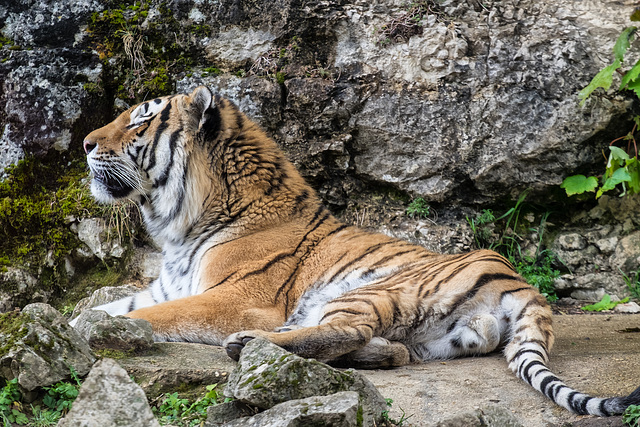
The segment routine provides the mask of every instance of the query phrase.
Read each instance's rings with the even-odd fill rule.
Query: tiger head
[[[131,199],[139,204],[148,230],[155,240],[176,239],[210,225],[250,223],[257,224],[261,221],[278,221],[286,215],[293,215],[304,199],[309,206],[319,203],[311,190],[274,142],[253,122],[240,112],[232,102],[212,93],[208,88],[200,86],[191,93],[168,96],[145,102],[130,108],[109,124],[90,133],[83,142],[92,176],[91,191],[98,202],[111,203],[121,199]]]
[[[166,186],[173,174],[185,173],[181,168],[190,151],[190,146],[196,138],[207,137],[201,133],[216,133],[220,125],[220,116],[212,94],[207,87],[198,87],[189,95],[175,95],[159,98],[131,107],[112,122],[90,133],[83,142],[89,167],[92,173],[91,192],[99,202],[109,203],[126,198],[138,201],[142,203],[150,197],[153,190]]]

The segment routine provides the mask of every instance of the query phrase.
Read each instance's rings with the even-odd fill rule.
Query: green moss
[[[0,314],[0,355],[5,355],[14,346],[16,342],[26,337],[28,330],[25,326],[24,315],[16,311],[8,312],[9,313]]]
[[[86,176],[85,165],[72,162],[67,170],[61,170],[57,159],[50,157],[43,159],[27,158],[6,169],[7,178],[0,183],[0,258],[11,260],[12,264],[30,265],[34,263],[38,264],[48,254],[52,259],[50,263],[54,266],[73,249],[79,246],[76,235],[69,229],[69,223],[72,218],[82,218],[101,211],[90,196],[87,186],[81,183],[81,178]]]
[[[110,358],[115,360],[119,360],[128,358],[134,355],[135,352],[133,348],[127,351],[123,351],[114,349],[101,349],[99,350],[94,350],[95,354],[102,358]]]

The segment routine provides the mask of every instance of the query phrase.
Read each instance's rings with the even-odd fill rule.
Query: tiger
[[[418,362],[486,354],[501,349],[514,374],[559,405],[577,414],[608,416],[621,413],[630,405],[640,403],[640,387],[625,397],[600,398],[577,392],[548,369],[549,354],[554,342],[551,311],[546,298],[517,274],[507,258],[487,249],[458,254],[438,254],[418,245],[342,223],[321,203],[320,198],[270,137],[231,102],[202,85],[189,93],[162,97],[134,105],[110,123],[90,133],[83,142],[91,175],[91,193],[98,202],[111,203],[128,198],[138,204],[149,236],[162,248],[163,261],[159,277],[138,294],[93,308],[151,322],[155,341],[178,341],[222,345],[235,361],[248,341],[261,337],[295,354],[342,366],[365,368],[390,368]]]

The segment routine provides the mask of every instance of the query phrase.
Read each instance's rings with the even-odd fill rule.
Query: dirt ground
[[[461,413],[469,412],[488,404],[503,406],[509,409],[524,426],[562,426],[566,425],[587,426],[623,425],[618,419],[610,423],[594,417],[577,416],[556,405],[511,373],[503,356],[498,353],[483,357],[459,359],[442,362],[438,361],[388,370],[361,371],[375,384],[384,397],[394,399],[389,418],[400,420],[403,414],[408,417],[403,426],[430,426]],[[556,314],[554,320],[556,343],[551,354],[550,369],[571,387],[598,397],[606,397],[626,395],[640,385],[640,314],[608,314],[590,315]]]

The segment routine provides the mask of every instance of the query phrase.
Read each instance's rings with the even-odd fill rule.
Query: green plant
[[[477,248],[486,248],[492,245],[489,242],[493,233],[493,224],[496,220],[496,219],[491,209],[484,209],[475,219],[473,218],[466,217],[466,219],[471,228]]]
[[[625,303],[629,301],[628,297],[618,301],[611,301],[611,297],[606,293],[602,298],[600,302],[582,307],[582,310],[589,311],[604,311],[613,309],[617,304]]]
[[[623,277],[623,279],[628,288],[632,298],[640,300],[640,269],[639,269],[632,273],[628,277],[620,268],[619,270]]]
[[[406,210],[407,215],[412,218],[425,218],[429,216],[430,211],[430,207],[425,199],[419,197],[410,202]]]
[[[638,150],[635,133],[640,127],[640,116],[635,116],[633,129],[627,134],[610,142],[610,152],[607,157],[607,162],[604,174],[600,179],[594,176],[575,175],[567,177],[561,184],[568,196],[596,191],[596,198],[600,197],[606,192],[617,188],[621,189],[621,197],[628,194],[640,193],[640,163],[638,159]],[[598,72],[588,85],[579,92],[580,104],[583,105],[587,98],[596,90],[600,88],[607,90],[612,86],[614,73],[620,73],[621,79],[618,91],[632,90],[640,98],[640,60],[630,69],[625,72],[620,70],[624,62],[624,58],[638,29],[633,26],[624,29],[613,47],[614,61],[609,65]],[[620,141],[627,141],[626,149],[612,145]],[[640,20],[640,16],[635,12],[631,19],[635,21]]]
[[[206,420],[206,409],[210,406],[220,403],[221,396],[216,384],[206,386],[207,391],[203,397],[192,403],[186,398],[180,398],[178,392],[166,395],[159,406],[152,408],[161,425],[171,424],[189,427],[200,425]],[[225,402],[231,399],[224,399]]]
[[[41,409],[40,406],[35,406],[31,405],[32,416],[28,423],[29,427],[45,427],[57,425],[57,423],[62,416],[62,413],[56,411],[45,409]]]
[[[389,410],[386,410],[381,413],[383,420],[392,425],[397,426],[402,426],[404,422],[408,419],[413,415],[406,416],[405,411],[401,408],[398,409],[402,412],[401,418],[398,420],[389,417]],[[393,404],[393,400],[387,397],[385,400],[388,407],[391,408],[392,404]]]
[[[545,251],[540,258],[529,258],[525,257],[523,261],[518,262],[515,266],[517,272],[530,284],[538,289],[542,295],[546,297],[549,301],[556,301],[558,298],[555,291],[555,281],[560,275],[560,271],[556,270],[553,266],[557,258],[551,251]]]
[[[6,385],[0,391],[0,418],[2,421],[4,427],[11,427],[12,423],[23,425],[27,423],[28,419],[25,414],[22,413],[20,409],[21,408],[20,401],[22,397],[17,384],[17,378],[7,381]]]
[[[71,407],[78,394],[81,383],[77,373],[74,368],[70,365],[71,378],[73,382],[59,382],[52,386],[44,387],[44,389],[47,393],[43,398],[43,404],[52,409],[62,414],[67,413]]]
[[[480,248],[488,248],[499,252],[511,262],[517,272],[529,283],[535,287],[550,301],[554,301],[558,298],[555,292],[555,280],[562,274],[554,266],[558,264],[563,264],[561,260],[553,251],[543,248],[543,240],[546,228],[549,212],[543,214],[538,227],[531,227],[527,230],[537,233],[538,239],[535,253],[531,256],[523,255],[520,243],[522,238],[517,232],[524,227],[520,223],[521,209],[529,191],[525,191],[519,197],[514,206],[510,208],[502,215],[496,218],[492,210],[486,209],[474,218],[466,218],[471,228],[476,246]],[[504,220],[504,224],[497,223]],[[497,234],[495,230],[500,230]]]
[[[640,427],[640,405],[631,405],[626,408],[622,418],[624,423],[628,426],[633,427]]]

